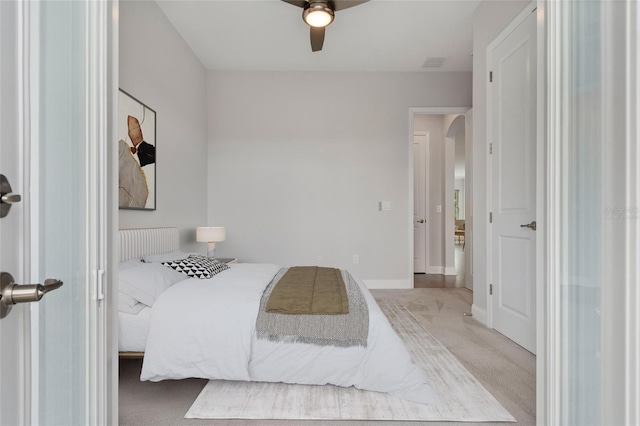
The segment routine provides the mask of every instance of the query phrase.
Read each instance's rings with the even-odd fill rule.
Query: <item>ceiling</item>
[[[373,0],[352,8],[336,12],[336,19],[327,29],[323,51],[311,53],[309,38],[309,28],[302,20],[301,9],[278,0],[157,0],[159,5],[170,21],[207,69],[212,70],[309,71],[397,71],[401,72],[440,71],[472,71],[472,20],[474,11],[481,0]],[[448,58],[441,68],[423,68],[427,58]]]

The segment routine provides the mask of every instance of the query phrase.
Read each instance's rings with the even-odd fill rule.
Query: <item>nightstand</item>
[[[227,264],[229,264],[238,263],[238,262],[237,258],[216,258],[216,260],[223,262]]]

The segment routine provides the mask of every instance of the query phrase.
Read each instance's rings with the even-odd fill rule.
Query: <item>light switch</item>
[[[437,205],[436,207],[436,211],[437,213],[441,213],[442,211],[442,207],[441,205]]]
[[[379,202],[379,210],[382,211],[386,211],[391,210],[391,202],[386,201],[383,201]]]

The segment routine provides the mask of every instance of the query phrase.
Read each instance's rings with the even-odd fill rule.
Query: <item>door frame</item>
[[[547,419],[547,403],[556,396],[547,387],[549,373],[547,369],[547,322],[545,281],[547,281],[545,259],[549,238],[547,228],[547,171],[548,161],[546,153],[547,143],[547,134],[546,119],[547,115],[546,94],[546,43],[545,8],[546,0],[532,0],[513,20],[486,48],[486,75],[490,76],[492,60],[492,51],[532,14],[536,13],[537,22],[536,33],[537,66],[536,71],[536,133],[536,214],[537,230],[535,271],[536,271],[535,291],[536,307],[536,415],[538,419]],[[492,281],[492,229],[488,224],[487,237],[485,244],[487,256],[486,261],[486,325],[493,330],[493,303],[489,285]],[[488,220],[493,203],[492,183],[493,175],[491,154],[488,147],[484,150],[487,172],[486,188],[487,200],[486,216]],[[490,82],[488,77],[485,83],[487,92],[486,102],[487,120],[486,137],[488,145],[492,139],[491,127],[492,117],[492,107]]]
[[[617,67],[603,66],[601,82],[604,95],[602,103],[604,132],[615,143],[602,144],[601,190],[603,194],[601,228],[602,242],[601,277],[609,283],[601,287],[601,390],[601,419],[606,419],[613,424],[640,424],[640,407],[636,402],[640,397],[640,323],[640,289],[637,284],[640,279],[640,231],[638,206],[640,202],[640,150],[636,142],[640,136],[640,86],[636,77],[640,69],[640,23],[640,6],[632,0],[618,2],[602,2],[602,64],[625,64]],[[546,393],[538,396],[538,401],[547,405],[545,412],[538,411],[537,418],[543,424],[558,424],[563,421],[562,404],[566,394],[562,384],[563,380],[561,340],[563,336],[561,291],[566,279],[566,228],[568,221],[565,203],[567,187],[566,146],[569,121],[566,115],[567,92],[566,67],[568,38],[566,30],[571,15],[564,2],[540,1],[546,9],[548,64],[548,109],[544,110],[549,124],[547,132],[549,150],[546,159],[548,178],[548,205],[545,211],[548,218],[547,247],[546,251],[548,291],[545,297],[548,318],[543,343],[547,345],[547,363],[542,382],[538,373],[538,387],[547,384]],[[607,208],[614,208],[614,218],[606,218]]]
[[[0,41],[5,45],[11,45],[2,61],[6,60],[9,65],[15,60],[15,64],[6,76],[0,68],[3,80],[8,81],[17,86],[15,92],[5,97],[12,102],[12,108],[8,108],[9,112],[5,112],[5,117],[11,114],[12,125],[2,124],[14,134],[16,147],[15,152],[3,153],[9,157],[15,168],[10,170],[2,170],[11,184],[14,192],[22,195],[22,201],[8,214],[17,221],[13,224],[16,233],[10,235],[2,234],[5,239],[15,237],[16,256],[9,264],[3,264],[3,272],[11,273],[18,283],[32,283],[30,273],[31,263],[28,228],[30,216],[30,199],[27,195],[29,186],[28,135],[29,126],[25,119],[28,117],[28,101],[25,101],[25,88],[23,83],[28,72],[28,63],[25,59],[28,54],[24,41],[24,4],[19,2],[5,3],[0,9],[0,20],[9,19],[13,20],[12,25],[0,27]],[[29,303],[13,306],[8,316],[2,320],[2,337],[3,353],[0,353],[0,361],[4,364],[5,371],[10,368],[16,374],[7,378],[0,370],[0,379],[7,383],[6,388],[12,387],[11,393],[4,403],[15,404],[10,421],[32,425],[31,413],[30,386],[32,376],[31,365],[29,361],[31,339]]]
[[[90,223],[89,248],[87,255],[89,269],[92,273],[91,297],[87,302],[87,372],[86,419],[89,424],[117,424],[118,414],[117,295],[117,286],[108,284],[117,273],[117,172],[117,144],[111,143],[117,134],[118,84],[118,0],[94,1],[86,0],[86,34],[87,56],[85,65],[87,106],[87,141],[94,141],[88,145],[87,160],[94,173],[89,175],[87,185],[91,189],[88,218]],[[39,170],[31,164],[40,158],[38,139],[39,135],[40,37],[39,2],[25,2],[19,4],[20,21],[18,30],[21,50],[19,68],[22,78],[24,96],[22,110],[26,119],[22,137],[25,189],[34,194],[38,194]],[[27,376],[24,383],[24,416],[28,424],[38,424],[39,412],[39,304],[31,304],[29,309],[23,356]],[[40,230],[38,226],[38,197],[25,197],[25,220],[30,226],[30,232],[25,233],[25,244],[38,248]],[[39,277],[37,250],[25,263],[25,275]]]
[[[460,107],[409,107],[408,144],[408,195],[409,201],[407,221],[408,231],[408,277],[410,281],[410,288],[413,288],[414,264],[414,239],[413,222],[414,202],[413,191],[414,169],[413,165],[414,157],[413,153],[414,123],[414,115],[441,115],[464,114],[471,109],[471,106],[464,106]],[[429,223],[427,229],[427,237],[429,234]],[[427,258],[426,266],[430,265]],[[429,201],[427,198],[427,206],[429,206]],[[432,158],[429,154],[427,158]],[[426,169],[429,171],[428,164]],[[427,188],[427,195],[429,193]],[[427,215],[429,218],[429,211]]]

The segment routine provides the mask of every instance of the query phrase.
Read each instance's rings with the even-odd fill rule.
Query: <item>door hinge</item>
[[[105,270],[99,269],[95,272],[96,274],[96,300],[102,300],[105,298],[104,291],[104,274]]]
[[[490,152],[488,153],[492,154],[492,145],[494,144],[490,143],[489,146],[489,150]]]
[[[489,76],[489,82],[491,83],[493,80],[493,75],[492,71],[490,71]]]
[[[489,222],[492,223],[493,219],[493,215],[491,211],[489,214]]]
[[[494,294],[493,293],[493,284],[490,284],[490,289],[489,287],[490,291],[490,295]]]

